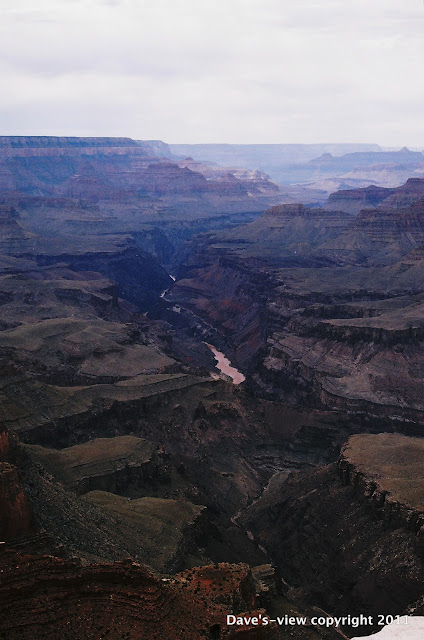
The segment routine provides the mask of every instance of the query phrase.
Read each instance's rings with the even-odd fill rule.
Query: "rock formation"
[[[362,613],[375,616],[382,614],[404,614],[409,612],[422,595],[423,573],[423,548],[422,544],[424,517],[422,495],[423,444],[421,440],[395,434],[353,435],[344,449],[338,463],[306,474],[293,475],[277,482],[243,516],[244,523],[269,551],[288,582],[304,589],[310,599],[324,608],[344,615]]]
[[[170,638],[341,638],[341,630],[312,623],[315,613],[325,611],[418,611],[422,599],[420,441],[388,432],[421,435],[423,422],[423,180],[411,179],[402,188],[373,188],[335,195],[323,209],[290,202],[262,171],[226,167],[175,157],[157,140],[13,137],[0,139],[0,539],[0,636],[11,638]],[[209,344],[224,352],[247,378],[238,387],[218,374]],[[255,624],[253,619],[305,614],[305,624]],[[226,615],[241,614],[241,625],[226,624]],[[339,535],[325,536],[330,524]],[[395,575],[406,565],[397,585]]]
[[[382,419],[390,430],[390,421],[414,434],[414,423],[423,425],[420,367],[421,353],[422,244],[423,240],[421,192],[423,181],[413,181],[401,188],[384,194],[382,204],[360,212],[356,218],[335,211],[329,212],[291,205],[272,208],[256,221],[227,232],[219,232],[194,242],[169,299],[193,312],[214,328],[223,344],[231,350],[233,361],[246,373],[252,372],[248,382],[262,395],[329,409]],[[411,205],[388,208],[384,203],[390,197],[393,204],[400,193],[416,199]]]

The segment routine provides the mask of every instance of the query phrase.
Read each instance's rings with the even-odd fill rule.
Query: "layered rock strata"
[[[288,582],[303,589],[309,599],[325,609],[340,613],[390,614],[407,613],[422,596],[424,571],[423,538],[424,515],[422,499],[422,483],[423,444],[421,440],[396,434],[354,435],[344,449],[337,465],[331,465],[306,474],[300,474],[278,479],[257,503],[250,507],[242,517],[245,524],[269,551]]]
[[[179,305],[180,313],[191,312],[202,319],[209,341],[229,354],[233,363],[247,376],[248,383],[259,395],[321,408],[346,411],[357,416],[373,416],[384,429],[403,428],[411,433],[418,432],[423,422],[422,387],[422,306],[423,241],[422,201],[418,199],[411,205],[390,208],[383,206],[361,212],[356,219],[336,212],[328,213],[299,206],[275,207],[254,222],[229,232],[212,234],[192,244],[190,254],[168,299]],[[424,181],[394,190],[390,197],[401,194],[416,197]]]

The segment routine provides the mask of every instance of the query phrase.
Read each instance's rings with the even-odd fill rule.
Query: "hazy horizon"
[[[423,34],[424,6],[423,0],[375,0],[372,4],[365,0],[300,0],[295,4],[286,0],[231,0],[227,2],[184,0],[156,0],[154,4],[144,0],[39,0],[36,7],[28,0],[0,0],[0,76],[4,90],[0,106],[0,119],[2,135],[121,136],[144,140],[162,140],[170,144],[302,144],[343,143],[378,144],[384,147],[424,148],[424,135],[421,112],[424,96],[424,87],[419,81],[424,50]]]
[[[3,134],[0,130],[0,138],[5,137],[18,138],[22,137],[29,138],[41,138],[45,137],[54,138],[125,138],[134,140],[140,142],[162,142],[171,146],[202,146],[207,145],[224,146],[285,146],[289,145],[318,146],[342,146],[347,145],[364,146],[368,145],[379,146],[381,151],[396,151],[405,148],[411,151],[424,151],[424,147],[419,146],[397,145],[393,146],[380,144],[377,142],[370,142],[358,141],[353,143],[344,141],[304,142],[287,142],[277,141],[268,143],[258,142],[245,142],[241,143],[221,141],[212,142],[208,141],[190,142],[185,141],[171,142],[158,138],[153,139],[149,138],[135,138],[128,135],[116,136],[105,134],[92,135],[92,134],[85,135],[71,134],[73,135],[52,133],[53,134]]]

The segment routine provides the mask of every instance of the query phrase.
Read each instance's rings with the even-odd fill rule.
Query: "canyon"
[[[310,622],[318,615],[423,615],[423,429],[424,183],[412,170],[404,184],[345,188],[328,197],[325,190],[273,183],[261,166],[232,162],[220,167],[206,156],[157,141],[106,138],[0,137],[0,542],[0,638],[123,638],[170,639],[255,638],[334,639],[369,634],[370,627],[328,627]],[[373,148],[340,149],[340,159],[314,157],[315,148],[299,149],[287,161],[327,167],[335,179],[355,161],[368,167],[373,154],[390,163],[392,153]],[[306,616],[306,626],[253,625],[253,618],[285,616]],[[244,621],[237,629],[225,621],[235,613]]]
[[[371,184],[386,187],[396,187],[411,177],[423,178],[424,174],[424,158],[421,150],[411,150],[405,147],[398,150],[384,149],[378,145],[353,143],[349,144],[337,144],[225,144],[173,144],[160,151],[165,157],[178,156],[189,156],[200,162],[212,162],[220,165],[261,170],[268,174],[278,185],[284,185],[293,191],[295,184],[316,192],[318,201],[324,202],[327,196],[336,190],[366,187]],[[299,188],[298,196],[303,193]]]

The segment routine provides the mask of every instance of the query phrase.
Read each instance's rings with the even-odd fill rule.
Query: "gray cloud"
[[[0,0],[0,73],[3,89],[0,107],[2,134],[127,135],[139,138],[161,138],[171,142],[283,142],[366,141],[392,145],[424,146],[424,135],[419,106],[423,104],[424,88],[420,80],[424,49],[423,34],[424,7],[421,0],[304,0],[169,0],[38,0],[36,6],[29,0]]]

